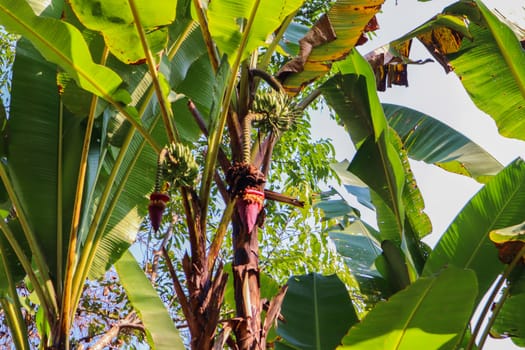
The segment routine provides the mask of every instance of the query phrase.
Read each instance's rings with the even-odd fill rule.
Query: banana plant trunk
[[[233,257],[233,278],[236,307],[236,317],[233,321],[233,328],[238,349],[243,350],[254,350],[265,349],[265,338],[262,330],[261,317],[262,306],[260,295],[258,228],[261,224],[263,213],[263,207],[265,176],[254,166],[247,163],[237,163],[232,166],[227,177],[232,195],[236,198],[235,209],[232,219]]]
[[[234,287],[236,306],[236,324],[234,329],[239,349],[246,350],[264,349],[266,347],[261,342],[261,308],[260,295],[259,264],[258,259],[259,247],[256,226],[251,233],[245,228],[237,214],[233,221],[233,244],[234,248],[233,269]]]

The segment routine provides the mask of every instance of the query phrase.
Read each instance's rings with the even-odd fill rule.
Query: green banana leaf
[[[205,43],[200,29],[195,22],[188,22],[187,27],[188,34],[182,42],[179,48],[169,63],[169,81],[173,91],[177,93],[177,97],[172,103],[172,108],[175,119],[175,126],[179,131],[182,138],[189,141],[196,142],[202,133],[188,107],[188,101],[191,100],[195,105],[209,130],[210,126],[210,115],[214,93],[213,84],[215,80],[215,73],[210,63]],[[202,81],[207,83],[196,84],[197,81]]]
[[[367,183],[373,190],[377,192],[399,218],[400,222],[404,222],[404,208],[401,200],[403,188],[405,184],[405,176],[402,162],[391,140],[390,132],[375,90],[375,81],[370,66],[355,50],[347,58],[342,65],[338,65],[339,70],[346,75],[337,75],[327,81],[321,88],[323,95],[326,99],[328,104],[340,115],[343,122],[348,130],[354,130],[353,125],[359,122],[362,133],[358,139],[352,135],[353,131],[350,131],[352,139],[358,150],[350,166],[356,167],[352,172],[361,179],[369,179],[373,183]],[[375,176],[369,177],[360,170],[366,170],[358,165],[362,163],[367,163],[367,169],[374,168]],[[349,112],[355,111],[356,115]],[[350,115],[354,115],[353,119]]]
[[[276,349],[297,349],[306,350],[315,349],[319,350],[336,348],[342,337],[350,326],[359,321],[345,286],[336,275],[324,276],[314,273],[306,275],[291,277],[288,281],[288,288],[283,303],[281,312],[286,322],[280,322],[276,332],[283,340],[276,343]]]
[[[490,335],[497,338],[505,338],[510,337],[513,342],[518,346],[522,346],[525,341],[525,318],[521,311],[525,305],[525,274],[523,268],[524,259],[522,256],[516,267],[507,278],[507,283],[505,292],[507,296],[500,298],[497,303],[504,303],[496,316],[492,315],[491,318],[495,319],[490,331]],[[489,235],[491,241],[498,245],[500,262],[511,263],[523,246],[525,239],[525,222],[520,224],[492,231]]]
[[[469,26],[469,30],[474,39],[472,41],[464,40],[459,51],[450,55],[451,63],[464,86],[476,105],[488,114],[495,120],[500,132],[503,136],[525,139],[524,127],[525,105],[525,52],[511,29],[498,20],[496,16],[479,0],[474,0],[476,7],[473,14],[469,14],[469,18],[472,22]],[[457,7],[453,5],[444,11],[455,12],[457,8],[458,16],[473,9],[471,5],[458,3]]]
[[[421,278],[404,290],[391,297],[389,301],[378,304],[362,321],[354,326],[342,340],[342,345],[337,349],[346,349],[387,350],[391,349],[402,350],[420,349],[439,350],[455,349],[473,310],[477,288],[475,275],[472,271],[449,267],[437,276]]]
[[[258,48],[265,46],[267,39],[272,33],[278,29],[286,17],[296,12],[298,8],[302,5],[304,0],[278,0],[272,1],[248,0],[244,1],[227,0],[221,1],[210,2],[207,13],[208,19],[208,28],[213,39],[218,48],[221,55],[227,55],[231,66],[236,58],[241,62],[248,57],[248,55]]]
[[[424,255],[418,243],[419,239],[431,231],[431,223],[424,211],[424,202],[411,172],[406,152],[399,137],[388,124],[376,93],[375,79],[369,65],[360,55],[353,51],[346,60],[334,64],[334,70],[339,70],[343,75],[336,75],[321,86],[321,90],[329,105],[338,113],[357,148],[357,152],[347,170],[361,179],[366,180],[375,209],[382,240],[391,240],[401,247],[406,257],[410,280],[414,280],[417,272],[422,270],[424,262]]]
[[[306,35],[310,28],[307,26],[300,23],[295,22],[291,22],[286,29],[282,39],[279,43],[279,52],[286,56],[295,56],[299,54],[300,49],[299,40]]]
[[[525,139],[524,127],[525,119],[525,54],[519,41],[510,28],[499,20],[481,1],[460,1],[444,9],[443,13],[391,43],[366,55],[373,66],[378,80],[383,81],[387,78],[384,72],[394,71],[393,66],[406,65],[410,60],[410,42],[414,37],[421,41],[446,71],[454,71],[476,105],[495,120],[500,132],[504,136]]]
[[[140,41],[135,18],[131,6],[135,7],[139,13],[141,26],[145,32],[149,48],[154,53],[161,51],[166,45],[168,33],[167,26],[175,20],[177,5],[177,0],[160,0],[156,1],[140,0],[125,2],[114,0],[95,1],[89,0],[73,0],[69,3],[78,18],[83,25],[92,30],[102,32],[105,42],[112,54],[125,63],[130,64],[145,63],[146,55],[141,45],[137,45]]]
[[[129,95],[126,91],[118,88],[122,82],[117,74],[105,67],[94,63],[86,43],[78,29],[63,21],[53,18],[36,16],[32,9],[26,1],[8,0],[0,0],[0,23],[5,26],[8,31],[20,34],[32,42],[42,55],[49,61],[57,64],[69,74],[84,89],[102,97],[111,98],[119,102],[128,103]]]
[[[145,326],[148,342],[152,349],[161,350],[165,349],[181,350],[186,349],[184,345],[177,329],[175,326],[171,316],[160,298],[134,257],[130,251],[126,251],[121,258],[115,265],[120,280],[131,303],[139,314],[141,320]]]
[[[498,253],[496,248],[489,238],[489,233],[494,230],[514,225],[525,221],[525,214],[523,210],[525,203],[525,161],[517,159],[489,181],[467,204],[453,221],[441,238],[428,259],[423,272],[426,277],[439,271],[445,266],[454,266],[471,269],[476,272],[479,287],[477,300],[483,296],[493,282],[497,275],[503,271],[504,266],[498,259]]]
[[[498,161],[478,145],[460,133],[439,121],[418,111],[406,107],[389,104],[382,104],[385,114],[390,124],[400,136],[410,158],[423,161],[430,164],[434,164],[448,171],[471,177],[481,182],[486,182],[492,176],[498,173],[503,167]]]
[[[315,203],[315,207],[321,209],[324,215],[323,219],[327,220],[338,217],[347,216],[349,215],[353,217],[357,217],[356,213],[354,208],[349,205],[345,200],[341,199],[326,199],[328,200],[323,200],[317,203]]]
[[[329,220],[329,226],[325,230],[334,244],[339,254],[358,282],[360,290],[367,298],[367,304],[371,305],[390,296],[393,290],[383,276],[387,275],[378,271],[377,264],[382,255],[381,242],[381,235],[372,227],[360,219],[359,211],[351,206],[343,195],[334,189],[320,193],[320,199],[315,202],[313,206],[322,210],[324,220]],[[372,209],[376,209],[370,203],[370,191],[367,186],[345,169],[349,166],[347,161],[331,165],[336,171],[342,183],[350,194],[354,194],[358,200],[364,197],[363,202],[368,203]]]
[[[56,66],[45,61],[26,39],[21,39],[18,43],[13,71],[10,113],[7,127],[9,135],[7,158],[8,171],[22,206],[16,210],[22,210],[28,218],[35,237],[42,250],[50,270],[53,274],[56,282],[64,273],[63,269],[71,224],[74,196],[84,129],[79,118],[73,116],[62,107],[56,85]]]
[[[391,132],[391,141],[398,153],[404,169],[405,179],[405,184],[402,195],[402,200],[405,207],[406,219],[412,231],[417,239],[422,238],[429,234],[432,230],[432,226],[430,219],[424,211],[425,205],[424,201],[411,169],[408,157],[408,153],[399,135],[395,132]]]

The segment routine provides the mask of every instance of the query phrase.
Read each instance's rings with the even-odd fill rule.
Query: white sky
[[[519,156],[525,159],[525,142],[501,137],[498,133],[494,121],[473,104],[456,76],[452,73],[446,75],[438,63],[430,63],[420,66],[413,65],[408,68],[409,87],[394,87],[379,95],[381,101],[407,106],[423,112],[451,126],[483,147],[505,166]],[[471,179],[446,172],[436,167],[420,162],[411,162],[413,171],[425,201],[426,211],[433,223],[433,233],[428,240],[428,244],[434,244],[468,200],[482,187]],[[398,0],[397,6],[394,0],[387,0],[383,7],[382,13],[377,16],[380,27],[372,41],[357,49],[364,54],[397,38],[428,20],[448,5],[457,1],[445,0],[437,0],[426,2],[419,2],[415,0]],[[315,137],[332,138],[337,152],[336,156],[338,160],[351,159],[355,151],[347,133],[333,122],[329,122],[325,117],[316,118],[314,114],[312,128]],[[525,0],[483,0],[488,8],[497,8],[507,17],[525,28]],[[513,345],[510,340],[492,340],[488,338],[484,350],[501,350],[522,349]],[[411,57],[416,60],[431,57],[422,46],[414,40]]]

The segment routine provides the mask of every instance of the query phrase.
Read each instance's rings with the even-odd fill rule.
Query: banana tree
[[[446,260],[439,252],[427,262],[427,252],[419,240],[431,230],[409,163],[408,136],[390,126],[376,93],[376,79],[371,66],[353,47],[365,40],[364,32],[378,28],[374,17],[383,1],[338,0],[309,29],[293,22],[304,1],[158,1],[56,1],[52,2],[0,0],[0,24],[23,37],[17,45],[11,106],[6,128],[0,176],[5,189],[2,231],[2,273],[6,274],[2,304],[18,347],[28,348],[15,285],[26,274],[38,301],[44,323],[41,336],[43,348],[68,348],[71,329],[86,278],[97,278],[114,263],[119,276],[144,325],[149,343],[158,348],[184,347],[169,315],[133,256],[127,250],[147,213],[154,231],[163,231],[162,214],[174,208],[185,224],[180,231],[187,239],[187,253],[177,262],[164,244],[159,248],[188,327],[191,349],[223,348],[225,344],[238,349],[265,349],[273,322],[279,318],[286,286],[265,304],[260,291],[259,230],[264,220],[264,200],[274,200],[301,207],[300,200],[266,189],[273,152],[280,138],[300,120],[304,109],[322,93],[346,125],[358,150],[349,169],[366,183],[378,217],[384,271],[390,271],[390,294],[409,286],[413,289],[399,298],[422,297],[435,285],[441,288],[457,278],[466,281],[457,288],[464,302],[458,317],[465,320],[474,301],[470,297],[474,284],[483,293],[496,270],[489,276],[467,264],[457,266],[476,270],[478,283],[470,271],[453,269],[437,277],[432,275]],[[480,1],[459,2],[443,22],[436,21],[400,40],[443,26],[456,37],[473,37],[478,26],[490,30],[509,69],[500,70],[522,91],[521,52],[515,50],[516,39],[505,35]],[[219,255],[231,222],[235,315],[221,322],[221,309],[228,277]],[[485,167],[468,166],[471,175],[485,181],[500,168],[496,161]],[[440,52],[439,59],[457,57],[457,67],[471,50]],[[212,223],[214,198],[219,196],[223,208],[218,224]],[[283,65],[271,63],[276,52],[296,56]],[[457,321],[441,341],[459,341]],[[320,88],[302,92],[306,86],[329,73],[328,79]],[[511,120],[502,123],[509,126],[519,121],[521,106],[516,101]],[[444,165],[456,171],[466,162],[457,161]],[[438,155],[418,154],[446,164]],[[352,343],[368,335],[357,334],[348,337]],[[391,51],[405,63],[400,49]],[[182,272],[178,273],[173,263],[181,264]],[[472,15],[471,23],[460,19]],[[517,64],[508,54],[517,54]]]
[[[176,273],[172,274],[174,286],[188,321],[192,348],[204,349],[228,341],[226,326],[220,341],[214,342],[227,275],[216,258],[229,224],[232,220],[234,248],[233,271],[237,315],[228,322],[241,349],[264,348],[268,331],[278,313],[285,289],[280,291],[263,320],[259,289],[257,226],[261,226],[262,200],[268,198],[302,206],[295,198],[263,190],[273,148],[282,133],[292,125],[306,105],[290,99],[279,82],[264,71],[302,1],[272,2],[264,6],[258,2],[214,2],[205,7],[198,1],[129,2],[55,1],[50,4],[43,1],[19,2],[7,0],[0,2],[0,23],[23,38],[17,42],[10,111],[3,133],[6,139],[0,173],[4,189],[2,264],[6,279],[3,302],[18,348],[29,348],[14,286],[26,274],[42,320],[41,348],[68,348],[71,331],[86,278],[97,278],[119,259],[133,241],[137,230],[148,209],[153,228],[160,229],[159,218],[171,196],[181,199],[190,249],[182,262],[187,283],[183,290]],[[222,195],[226,207],[218,229],[213,233],[208,226],[208,209],[213,183]],[[148,338],[155,346],[182,344],[171,322],[159,329],[145,325]],[[194,156],[184,141],[195,140],[203,134],[207,139],[206,156],[200,165],[202,173],[197,183]],[[379,9],[379,2],[373,12],[359,12],[355,26],[351,26],[345,45],[357,43],[366,25]],[[127,255],[117,266],[123,285],[130,286],[138,271],[132,271],[133,260]],[[129,298],[140,306],[139,291],[128,287]],[[252,122],[257,124],[260,137],[252,146]],[[199,91],[190,82],[195,79],[210,83]],[[229,134],[231,149],[226,153],[223,143],[225,129]],[[258,89],[264,80],[275,92]],[[143,310],[139,310],[144,323],[152,321]],[[266,54],[258,61],[260,47],[268,47]],[[271,44],[265,43],[272,32],[276,33]],[[349,8],[352,2],[341,2],[342,8]],[[217,176],[217,163],[225,177]],[[15,267],[7,258],[16,256]],[[149,207],[145,196],[151,192]],[[211,238],[210,249],[204,244]]]

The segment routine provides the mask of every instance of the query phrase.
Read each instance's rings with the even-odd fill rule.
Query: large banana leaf
[[[407,157],[397,136],[389,127],[375,90],[375,81],[369,65],[357,53],[352,52],[346,60],[339,63],[334,67],[344,73],[351,73],[344,76],[336,76],[325,83],[321,88],[327,101],[336,111],[343,121],[358,151],[349,167],[350,171],[362,179],[367,179],[367,185],[378,194],[392,212],[395,221],[387,227],[398,232],[392,236],[384,237],[401,243],[405,221],[405,208],[412,208],[407,214],[414,231],[420,238],[430,232],[430,221],[423,212],[424,205],[419,191],[411,174]]]
[[[307,350],[314,349],[319,350],[335,348],[342,337],[351,325],[356,323],[358,319],[347,291],[344,285],[336,275],[326,276],[312,273],[307,275],[291,277],[288,281],[288,289],[282,305],[282,313],[286,321],[279,324],[276,332],[284,340],[276,344],[276,349],[296,349]]]
[[[276,31],[286,17],[294,13],[302,5],[304,0],[278,0],[272,1],[250,0],[241,1],[237,0],[226,0],[222,1],[211,1],[207,12],[209,29],[211,35],[219,50],[221,55],[225,53],[233,66],[233,61],[239,56],[239,61],[243,61],[247,56],[257,48],[265,45],[266,41],[271,34]]]
[[[373,65],[380,81],[386,79],[384,72],[394,71],[389,67],[400,65],[399,58],[403,62],[409,61],[410,48],[409,41],[416,37],[428,48],[430,53],[442,64],[446,71],[452,70],[456,73],[475,104],[494,119],[502,135],[521,139],[525,139],[524,125],[525,121],[525,54],[518,40],[510,28],[498,20],[496,16],[487,9],[480,0],[462,1],[445,8],[444,12],[401,38],[366,56]]]
[[[138,310],[140,317],[146,329],[147,338],[149,343],[152,348],[157,350],[168,349],[181,350],[185,349],[184,345],[168,311],[162,301],[130,251],[126,251],[122,257],[115,265],[120,280],[132,305]]]
[[[160,0],[156,1],[140,0],[130,1],[108,0],[101,1],[85,0],[73,0],[69,3],[80,21],[89,29],[102,32],[106,43],[112,53],[123,62],[130,64],[137,64],[145,61],[146,54],[141,46],[136,44],[140,42],[135,19],[131,6],[140,14],[140,22],[146,34],[150,50],[155,53],[161,51],[166,44],[168,32],[167,25],[171,24],[175,18],[177,6],[177,0]]]
[[[406,289],[396,294],[387,302],[380,303],[367,315],[363,321],[355,325],[342,340],[343,345],[337,349],[389,350],[436,349],[442,350],[455,349],[470,317],[474,304],[477,288],[475,275],[472,271],[453,268],[448,268],[438,276],[421,278]]]
[[[322,17],[316,25],[299,41],[300,49],[298,57],[291,61],[281,68],[278,76],[286,90],[296,93],[300,91],[305,85],[329,72],[332,63],[344,59],[361,38],[366,26],[380,9],[384,0],[363,1],[359,0],[337,0],[332,6],[326,15]]]
[[[49,61],[57,64],[69,74],[83,88],[99,96],[112,99],[125,103],[129,101],[129,96],[126,91],[118,89],[122,81],[117,74],[105,67],[94,63],[86,43],[78,29],[71,25],[58,19],[36,16],[32,9],[26,1],[6,0],[0,0],[0,22],[9,31],[20,34],[32,42],[42,55]]]
[[[441,122],[429,116],[415,110],[406,107],[389,104],[382,104],[389,123],[400,136],[410,158],[424,161],[430,164],[434,164],[448,171],[472,177],[477,180],[483,182],[488,180],[490,176],[497,174],[503,167],[498,161],[478,145],[460,133]]]
[[[16,192],[23,208],[16,208],[23,211],[27,217],[36,239],[42,250],[48,265],[56,280],[62,277],[71,221],[79,158],[83,136],[83,128],[78,118],[72,116],[61,106],[56,84],[56,66],[45,61],[35,49],[25,40],[19,40],[13,72],[10,116],[8,123],[9,142],[7,156],[9,173],[13,180]]]
[[[470,33],[474,37],[473,41],[464,40],[459,51],[450,55],[451,63],[471,97],[478,107],[494,118],[502,135],[516,138],[525,139],[524,127],[525,105],[525,52],[511,29],[499,21],[495,15],[489,11],[481,1],[475,0],[478,9],[473,15],[469,15],[469,19],[473,22],[469,27]],[[471,10],[471,4],[458,4],[459,15]],[[452,6],[448,11],[456,12],[456,7]],[[479,20],[473,16],[480,16]]]
[[[376,173],[375,177],[362,176],[366,174],[353,173],[362,179],[366,178],[374,182],[367,184],[382,196],[392,210],[399,215],[400,220],[404,220],[404,210],[402,205],[401,198],[405,180],[402,162],[391,140],[390,132],[382,108],[375,90],[375,79],[368,63],[354,50],[338,68],[344,75],[339,74],[328,80],[321,88],[323,95],[326,99],[328,104],[334,108],[351,134],[352,139],[358,150],[364,149],[354,157],[352,162],[356,165],[360,160],[370,163],[369,156],[375,159],[373,167]],[[357,129],[361,130],[358,138],[353,133]],[[377,175],[381,174],[381,180]]]
[[[494,245],[489,238],[489,234],[492,230],[511,226],[525,221],[525,213],[523,209],[525,205],[525,161],[517,159],[489,181],[469,202],[457,216],[442,237],[428,259],[424,271],[424,275],[428,276],[439,271],[445,266],[451,265],[475,270],[479,285],[478,298],[483,296],[496,277],[503,269],[503,265],[498,259],[498,253]]]
[[[382,153],[379,149],[382,145],[375,143],[371,137],[360,147],[352,160],[348,169],[351,172],[367,183],[370,188],[377,196],[372,196],[372,202],[377,210],[380,205],[378,202],[381,201],[385,203],[384,209],[389,210],[392,214],[393,221],[386,224],[384,220],[377,220],[381,223],[385,223],[388,227],[380,228],[383,239],[390,239],[394,240],[398,243],[402,241],[405,215],[402,201],[403,183],[395,182],[400,176],[404,178],[404,169],[400,163],[396,168],[389,162],[389,158],[396,158],[399,162],[399,157],[392,144],[387,144],[385,140],[381,140],[386,149]],[[388,228],[391,234],[387,234],[385,229]],[[378,212],[381,217],[383,212]]]
[[[408,272],[414,279],[415,271],[421,271],[424,261],[423,255],[417,241],[431,231],[430,221],[423,211],[424,205],[421,195],[410,170],[407,155],[398,136],[389,126],[376,93],[375,78],[368,63],[354,50],[345,61],[337,63],[334,68],[346,75],[337,75],[326,82],[321,89],[329,105],[333,107],[341,118],[358,150],[347,170],[367,183],[371,191],[372,202],[375,206],[382,240],[387,239],[395,242],[402,247],[407,259]],[[410,227],[405,229],[406,222]]]

